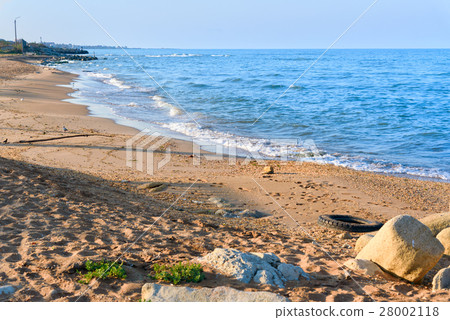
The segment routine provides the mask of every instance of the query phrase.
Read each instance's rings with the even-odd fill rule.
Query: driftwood
[[[60,137],[48,138],[44,139],[26,140],[21,140],[15,143],[26,143],[41,142],[57,140],[71,138],[79,137],[98,136],[102,136],[104,135],[96,134],[76,134],[78,135],[73,135]]]

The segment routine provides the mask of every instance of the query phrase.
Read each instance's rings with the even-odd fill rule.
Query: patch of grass
[[[87,273],[83,275],[81,271],[77,269],[77,273],[83,278],[77,282],[87,284],[94,278],[101,279],[111,278],[124,279],[127,277],[126,272],[122,266],[123,262],[120,265],[115,262],[107,261],[103,260],[99,262],[94,262],[88,259],[85,263],[85,268]]]
[[[154,271],[154,275],[149,275],[152,279],[177,284],[183,281],[186,282],[191,282],[198,283],[204,279],[204,273],[201,264],[193,264],[188,262],[184,263],[180,262],[179,263],[171,266],[165,265],[154,264],[153,267]]]

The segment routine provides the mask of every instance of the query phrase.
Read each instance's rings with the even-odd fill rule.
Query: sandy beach
[[[313,276],[313,280],[290,283],[283,289],[254,283],[246,284],[222,275],[207,266],[205,280],[189,287],[213,287],[223,285],[248,291],[271,291],[297,301],[449,301],[448,291],[431,291],[431,280],[438,270],[449,265],[450,258],[444,256],[435,268],[428,273],[421,285],[414,285],[403,281],[369,277],[352,272],[352,279],[345,276],[341,264],[355,256],[354,247],[359,234],[353,233],[351,239],[339,239],[340,232],[318,226],[317,219],[322,214],[346,214],[384,222],[398,215],[407,214],[419,219],[429,214],[449,211],[450,184],[383,175],[312,163],[269,161],[263,164],[240,158],[231,166],[228,158],[207,160],[202,156],[198,166],[189,142],[172,139],[163,145],[155,155],[156,163],[170,154],[170,161],[152,175],[126,166],[126,142],[139,132],[135,129],[119,125],[110,120],[90,116],[87,107],[64,101],[72,90],[70,85],[75,75],[49,68],[31,65],[19,59],[3,56],[0,65],[0,285],[11,285],[18,288],[14,294],[3,299],[9,301],[139,301],[142,284],[153,281],[147,276],[154,263],[172,263],[191,260],[203,256],[217,248],[233,248],[248,252],[269,252],[277,254],[283,262],[298,265]],[[87,260],[115,259],[120,257],[128,276],[125,280],[112,279],[95,282],[92,287],[78,283],[79,277],[75,270]],[[212,197],[220,197],[233,208],[257,210],[267,215],[263,218],[226,218],[213,214],[219,207],[207,200]],[[138,188],[141,184],[152,181],[167,183],[168,189],[154,194]],[[70,135],[85,135],[74,138],[26,143],[25,141],[63,137]],[[261,170],[268,165],[274,166],[274,174],[264,175]]]

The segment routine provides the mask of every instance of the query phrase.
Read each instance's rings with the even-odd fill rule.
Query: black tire
[[[371,232],[379,230],[383,225],[382,223],[376,221],[372,221],[357,217],[348,215],[321,215],[318,219],[318,224],[325,227],[344,231],[364,233],[365,232]]]

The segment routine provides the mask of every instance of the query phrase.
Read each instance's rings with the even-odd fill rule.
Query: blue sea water
[[[194,138],[207,144],[227,145],[231,141],[236,142],[239,150],[248,150],[268,158],[288,155],[289,159],[330,163],[360,170],[446,180],[450,179],[450,50],[441,49],[425,50],[331,50],[280,98],[283,93],[317,58],[324,50],[192,50],[170,49],[127,49],[133,60],[120,49],[95,50],[98,61],[69,63],[57,67],[81,75],[74,83],[76,102],[88,105],[92,114],[114,119],[119,123],[133,126],[139,129],[150,127],[175,137],[187,139]]]

